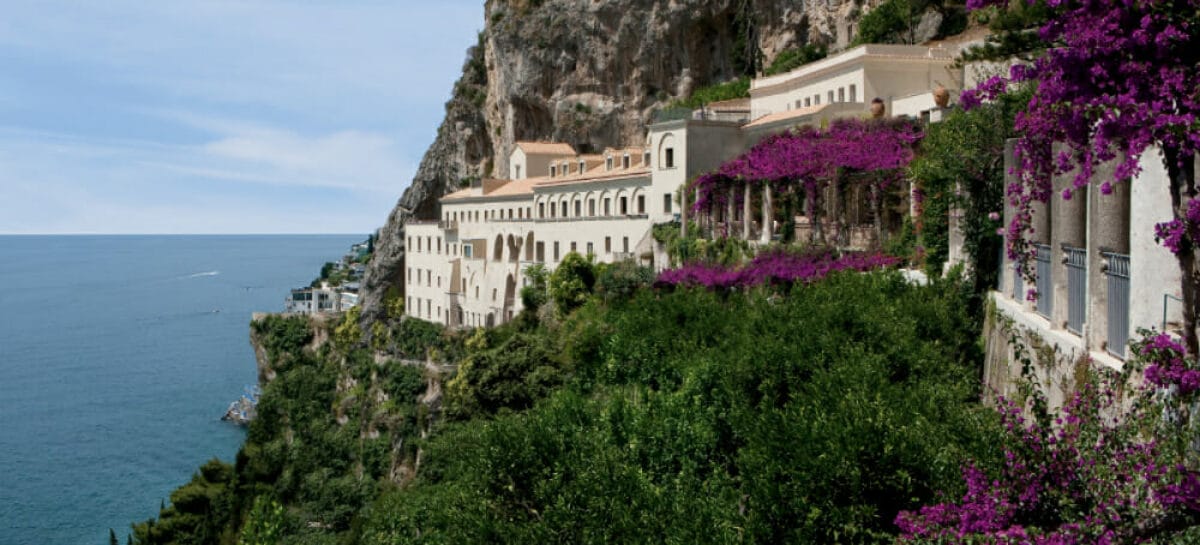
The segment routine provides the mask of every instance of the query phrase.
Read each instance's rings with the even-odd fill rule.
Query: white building
[[[920,46],[860,46],[789,73],[753,81],[749,99],[710,104],[686,118],[650,124],[643,147],[609,148],[598,154],[580,154],[566,143],[518,142],[509,156],[509,179],[484,179],[442,198],[438,221],[410,221],[406,225],[405,307],[407,315],[456,327],[491,326],[511,320],[522,308],[518,289],[526,283],[525,268],[537,262],[552,270],[569,251],[593,255],[599,263],[631,259],[660,268],[666,264],[652,237],[652,225],[687,217],[677,193],[688,181],[737,155],[768,134],[804,124],[819,124],[838,117],[865,116],[871,99],[881,97],[893,114],[917,116],[936,108],[930,91],[940,84],[956,93],[961,88],[961,72],[952,71],[953,52]],[[756,213],[730,209],[723,221],[739,225],[748,234],[755,225],[763,240],[769,241],[774,229],[763,229]]]
[[[1142,172],[1130,182],[1113,184],[1112,194],[1105,195],[1095,186],[1077,191],[1069,201],[1058,195],[1072,184],[1072,176],[1056,176],[1050,203],[1035,203],[1031,238],[1037,249],[1034,264],[1035,284],[1031,286],[1017,272],[1013,261],[1005,257],[998,288],[990,297],[998,314],[1017,328],[1014,332],[1037,365],[1039,383],[1057,406],[1077,383],[1078,363],[1090,361],[1119,370],[1129,355],[1128,343],[1140,328],[1178,330],[1182,317],[1180,270],[1175,257],[1154,239],[1154,224],[1172,219],[1172,208],[1161,154],[1151,148],[1141,157]],[[990,340],[985,381],[1002,394],[1011,394],[1022,369],[1008,336]],[[1112,177],[1112,166],[1096,168],[1097,179]],[[1006,168],[1013,166],[1012,141],[1006,148]],[[1005,222],[1011,221],[1015,211],[1006,203]],[[1026,297],[1032,288],[1037,293],[1033,301]]]

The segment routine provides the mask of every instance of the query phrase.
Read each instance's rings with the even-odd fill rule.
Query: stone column
[[[734,203],[736,195],[736,189],[731,186],[728,193],[728,200],[726,208],[725,221],[725,231],[724,236],[731,238],[734,236],[734,219],[735,207]]]
[[[769,184],[764,182],[763,187],[762,220],[762,231],[760,241],[765,244],[771,242],[772,230],[773,207],[771,190]]]
[[[1088,195],[1089,215],[1087,241],[1087,304],[1085,319],[1085,341],[1089,350],[1102,351],[1108,346],[1108,278],[1104,270],[1104,252],[1129,254],[1130,240],[1131,187],[1128,181],[1112,184],[1112,194],[1105,195],[1096,187],[1091,188]],[[1097,181],[1111,179],[1114,168],[1113,163],[1107,163],[1096,168]]]
[[[687,196],[688,192],[684,189],[679,192],[680,202],[681,235],[682,239],[687,237],[688,225],[688,201]]]
[[[749,183],[746,183],[743,187],[743,196],[742,233],[743,240],[749,241],[751,238],[751,217],[752,213],[751,208],[751,189]]]
[[[1004,179],[1005,195],[1003,199],[1003,212],[1001,228],[1005,230],[1004,240],[1002,244],[1002,254],[1000,275],[1000,292],[1004,295],[1020,301],[1024,300],[1024,293],[1018,293],[1014,292],[1017,273],[1014,260],[1010,259],[1008,255],[1007,229],[1015,217],[1016,211],[1007,195],[1007,189],[1009,185],[1016,181],[1016,176],[1012,171],[1015,166],[1015,145],[1019,140],[1015,138],[1006,139],[1004,151]],[[1022,284],[1022,292],[1028,289]]]
[[[1050,222],[1052,226],[1049,235],[1051,254],[1050,262],[1053,290],[1053,305],[1050,322],[1053,329],[1065,329],[1068,318],[1069,299],[1068,280],[1068,273],[1066,265],[1066,254],[1063,249],[1064,245],[1080,248],[1086,247],[1088,188],[1072,189],[1071,199],[1065,199],[1061,196],[1066,189],[1073,188],[1074,170],[1065,174],[1054,176],[1052,180],[1053,190],[1050,200]]]

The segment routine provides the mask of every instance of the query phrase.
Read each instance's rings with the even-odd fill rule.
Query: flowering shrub
[[[1196,179],[1191,163],[1200,147],[1200,95],[1196,91],[1196,81],[1200,79],[1200,26],[1195,23],[1200,0],[1179,1],[1053,0],[1043,3],[1050,12],[1033,27],[1015,33],[1035,36],[1046,49],[1028,64],[1013,65],[1007,78],[991,78],[975,91],[964,93],[962,103],[968,107],[1003,92],[1008,81],[1034,83],[1035,89],[1026,109],[1016,119],[1016,129],[1025,136],[1016,145],[1016,181],[1009,187],[1008,196],[1016,211],[1008,235],[1010,257],[1020,260],[1025,277],[1032,277],[1032,246],[1025,240],[1032,227],[1032,203],[1048,201],[1056,193],[1067,199],[1094,182],[1103,195],[1111,193],[1115,183],[1127,183],[1142,170],[1138,160],[1153,146],[1160,149],[1172,203],[1173,221],[1157,225],[1158,238],[1176,254],[1184,282],[1192,282],[1200,257],[1192,246],[1200,227],[1200,211],[1192,201]],[[1200,353],[1197,319],[1200,314],[1200,290],[1184,289],[1184,344],[1190,354]],[[1010,3],[1002,0],[968,0],[968,9],[1011,9]],[[1094,176],[1097,166],[1112,162],[1112,176]],[[1070,180],[1065,188],[1054,186],[1056,175]]]
[[[773,251],[760,254],[742,268],[729,268],[718,265],[695,263],[680,268],[665,270],[659,274],[656,286],[697,286],[715,290],[724,290],[768,284],[773,285],[790,285],[796,283],[810,283],[820,280],[830,273],[847,270],[863,271],[896,265],[901,259],[881,254],[847,254],[835,259],[831,254],[797,255],[781,251]]]
[[[902,533],[900,542],[1050,544],[1119,543],[1139,542],[1159,532],[1186,525],[1200,509],[1200,478],[1189,460],[1190,441],[1176,441],[1189,430],[1177,409],[1193,401],[1200,379],[1194,362],[1185,361],[1183,347],[1165,334],[1147,336],[1139,344],[1140,361],[1130,363],[1135,367],[1145,363],[1146,386],[1134,391],[1135,402],[1125,411],[1109,381],[1086,385],[1067,403],[1060,417],[1052,419],[1039,397],[1034,400],[1033,418],[1027,420],[1019,406],[1001,398],[998,409],[1008,434],[1004,463],[991,474],[970,463],[962,469],[967,491],[958,502],[948,502],[899,513],[896,522]]]

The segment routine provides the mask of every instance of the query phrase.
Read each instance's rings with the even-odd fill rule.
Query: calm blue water
[[[228,404],[256,379],[255,362],[248,341],[248,323],[252,311],[280,311],[289,288],[309,283],[324,261],[337,259],[361,236],[126,236],[14,237],[0,237],[0,544],[105,544],[112,526],[124,544],[130,523],[156,515],[161,499],[190,478],[197,466],[214,456],[231,462],[245,433],[218,419]]]

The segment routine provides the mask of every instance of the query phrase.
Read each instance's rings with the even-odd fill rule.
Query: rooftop
[[[571,145],[560,142],[543,142],[519,141],[514,144],[527,154],[538,155],[568,155],[573,156],[578,154]]]

